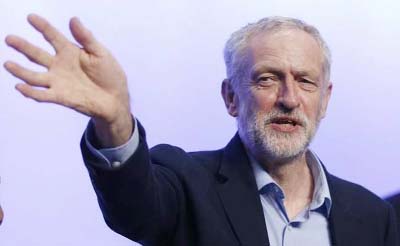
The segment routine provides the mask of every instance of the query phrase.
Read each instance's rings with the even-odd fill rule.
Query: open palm
[[[17,36],[11,35],[6,38],[6,43],[13,48],[24,55],[31,61],[47,68],[47,72],[35,72],[23,67],[12,61],[7,61],[4,65],[8,71],[25,82],[16,85],[17,90],[27,97],[40,102],[49,102],[66,106],[100,121],[104,124],[111,124],[121,120],[121,114],[125,120],[130,120],[129,98],[125,73],[109,51],[96,41],[90,31],[85,28],[76,17],[70,20],[70,29],[73,36],[82,48],[71,42],[43,18],[37,15],[28,15],[28,21],[33,27],[40,32],[56,51],[56,55],[51,55],[46,51]]]

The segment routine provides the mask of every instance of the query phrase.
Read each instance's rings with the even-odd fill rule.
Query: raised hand
[[[93,36],[90,31],[83,26],[77,18],[71,18],[70,23],[70,29],[74,38],[82,47],[75,45],[43,18],[37,15],[28,15],[28,22],[38,31],[43,34],[44,38],[52,45],[56,52],[54,56],[18,36],[10,35],[6,37],[6,44],[24,55],[31,61],[47,68],[47,72],[35,72],[8,60],[4,65],[7,71],[25,82],[16,85],[16,89],[25,96],[40,102],[47,102],[59,104],[73,109],[88,116],[92,117],[95,125],[96,133],[103,147],[113,147],[122,144],[128,140],[133,128],[132,124],[126,75],[118,63],[107,49],[100,44]]]

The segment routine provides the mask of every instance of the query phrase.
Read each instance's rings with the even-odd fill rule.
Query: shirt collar
[[[330,212],[332,204],[329,188],[326,176],[318,157],[311,150],[307,150],[306,155],[306,159],[307,163],[311,170],[312,175],[314,180],[314,187],[313,198],[310,204],[310,210],[322,210],[325,216],[329,217]],[[284,197],[283,190],[279,186],[273,179],[259,164],[252,156],[248,153],[249,158],[255,178],[258,189],[260,193],[268,193],[273,191],[277,194],[283,198]]]

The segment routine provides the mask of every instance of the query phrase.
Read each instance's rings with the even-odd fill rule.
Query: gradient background
[[[235,133],[235,122],[226,112],[219,94],[220,83],[225,75],[222,53],[223,46],[230,33],[247,23],[269,15],[282,15],[300,18],[318,27],[331,48],[333,55],[332,79],[334,86],[327,117],[323,122],[312,148],[317,152],[331,173],[361,184],[381,196],[386,196],[400,189],[398,145],[400,118],[399,96],[400,18],[400,3],[396,0],[364,1],[296,1],[274,0],[252,1],[229,0],[177,1],[113,1],[45,0],[27,1],[17,0],[9,1],[1,0],[0,5],[1,12],[0,35],[2,41],[8,33],[21,35],[48,50],[52,48],[26,23],[26,15],[32,12],[43,15],[69,37],[68,19],[77,15],[115,55],[128,74],[134,113],[146,127],[150,145],[165,142],[180,146],[187,150],[222,148]],[[0,200],[5,212],[5,222],[0,228],[0,242],[1,246],[26,245],[133,245],[130,241],[112,232],[104,223],[80,155],[79,142],[89,118],[56,105],[40,104],[22,97],[13,88],[17,80],[1,69],[0,74],[1,141],[0,154],[1,158],[0,171],[1,177]],[[0,47],[0,62],[12,59],[39,71],[44,69],[30,64],[25,58],[8,48],[2,43]]]

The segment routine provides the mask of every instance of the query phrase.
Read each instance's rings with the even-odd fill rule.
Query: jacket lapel
[[[358,238],[364,236],[356,234],[359,230],[354,228],[360,228],[362,222],[362,218],[358,215],[357,210],[351,208],[351,197],[347,197],[346,190],[343,190],[341,183],[342,181],[330,174],[324,169],[327,177],[329,189],[331,194],[332,204],[331,212],[329,218],[329,225],[331,236],[332,245],[337,246],[342,246],[353,245],[353,242],[356,242]]]
[[[235,234],[242,245],[257,246],[269,246],[269,242],[262,208],[256,183],[247,155],[241,142],[240,138],[237,133],[224,150],[219,170],[217,174],[218,188],[218,192],[227,216]]]

